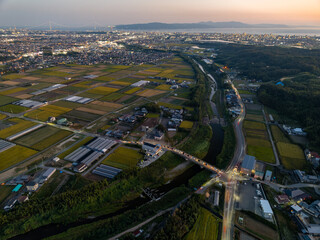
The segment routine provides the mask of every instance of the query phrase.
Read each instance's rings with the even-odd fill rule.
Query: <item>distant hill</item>
[[[189,29],[197,29],[220,28],[289,28],[289,26],[287,25],[275,24],[249,24],[238,22],[214,22],[208,21],[210,22],[188,23],[162,23],[158,22],[146,23],[136,24],[120,25],[116,25],[116,29],[119,30],[156,30]]]

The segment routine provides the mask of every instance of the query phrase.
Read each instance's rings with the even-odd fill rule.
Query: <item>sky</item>
[[[81,26],[97,24],[103,26],[110,25],[155,22],[165,22],[169,23],[211,21],[238,21],[246,23],[274,23],[294,25],[309,25],[320,26],[320,0],[218,0],[112,0],[15,0],[0,0],[0,26],[39,26],[51,21],[66,26]]]

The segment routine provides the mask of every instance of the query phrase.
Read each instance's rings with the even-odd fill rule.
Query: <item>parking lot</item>
[[[260,188],[262,187],[257,188],[257,184],[251,181],[244,181],[241,183],[239,183],[238,188],[238,192],[239,200],[236,204],[236,208],[244,210],[253,212],[259,215],[261,215],[261,211],[259,205],[259,199],[264,198],[261,190]]]

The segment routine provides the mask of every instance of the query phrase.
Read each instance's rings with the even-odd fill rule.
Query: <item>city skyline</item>
[[[159,22],[173,23],[211,21],[217,22],[226,21],[238,21],[251,24],[260,23],[319,26],[320,24],[320,0],[308,0],[303,2],[298,0],[285,0],[278,2],[274,0],[268,1],[260,1],[258,4],[252,0],[239,1],[233,0],[222,1],[203,0],[195,2],[190,0],[177,0],[172,3],[168,0],[157,2],[152,2],[144,0],[139,0],[134,2],[126,0],[122,0],[115,2],[108,2],[100,0],[94,0],[89,2],[72,0],[65,1],[59,0],[52,2],[36,0],[23,1],[21,0],[0,0],[0,22],[2,26],[35,26],[43,24],[49,21],[53,21],[60,24],[70,26],[77,26],[98,24],[105,25],[112,25],[134,23]]]

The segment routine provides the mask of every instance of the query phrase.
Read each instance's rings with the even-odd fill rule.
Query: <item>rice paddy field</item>
[[[17,163],[62,141],[72,135],[73,129],[82,129],[95,120],[104,121],[98,129],[111,127],[108,122],[109,115],[115,118],[115,112],[127,109],[134,109],[130,105],[137,106],[141,103],[145,103],[147,97],[149,101],[157,100],[161,105],[176,109],[182,109],[184,104],[189,98],[190,88],[171,90],[171,85],[167,84],[165,78],[175,79],[179,83],[186,81],[191,87],[194,83],[194,73],[191,67],[178,57],[173,57],[158,65],[146,64],[135,66],[113,65],[102,65],[85,66],[74,64],[69,64],[17,74],[8,74],[2,78],[0,93],[0,116],[1,123],[0,138],[5,139],[17,133],[25,130],[42,122],[47,125],[13,140],[16,146],[0,154],[0,171]],[[106,164],[122,168],[126,168],[134,166],[143,158],[142,154],[133,149],[121,147],[106,159]],[[12,104],[22,99],[44,102],[42,106],[32,109]],[[67,130],[55,127],[54,123],[46,123],[51,116],[57,119],[65,118],[73,124],[63,127]],[[67,96],[77,96],[92,99],[86,103],[65,101]],[[135,87],[130,85],[141,80],[145,80],[158,83]],[[193,126],[192,122],[186,121],[181,124],[183,128],[189,129]],[[5,113],[17,114],[15,119],[8,117]],[[148,114],[149,118],[158,118],[160,114]],[[83,144],[91,138],[86,138],[79,144]],[[171,98],[176,93],[176,98]]]
[[[189,121],[182,121],[181,126],[180,124],[180,128],[191,129],[193,126],[193,122]]]
[[[21,146],[17,145],[5,151],[0,153],[0,171],[1,171],[10,167],[18,163],[19,163],[37,153],[37,151]]]
[[[104,160],[103,159],[102,164],[105,164],[114,167],[122,169],[131,168],[136,166],[139,161],[143,159],[143,155],[137,150],[129,148],[123,147],[119,147]]]
[[[282,131],[278,126],[273,125],[271,128],[272,135],[278,151],[282,165],[287,169],[293,170],[298,169],[302,169],[304,168],[306,164],[306,160],[303,151],[299,145],[293,144],[291,142]]]
[[[269,163],[275,163],[275,159],[273,151],[268,135],[265,124],[260,122],[248,120],[245,120],[243,126],[247,144],[247,154],[250,155],[255,156],[258,160],[263,161]]]
[[[15,143],[28,147],[38,150],[43,150],[48,147],[70,135],[72,133],[70,132],[65,130],[61,130],[57,128],[50,126],[45,126],[23,136],[15,140]]]
[[[196,222],[191,230],[187,235],[184,240],[196,240],[200,239],[213,240],[217,240],[219,235],[219,224],[221,221],[211,213],[207,210],[201,207],[200,212]]]
[[[37,123],[17,118],[12,118],[8,120],[13,125],[1,130],[0,131],[0,138],[4,139],[15,134],[31,127],[37,125]]]

